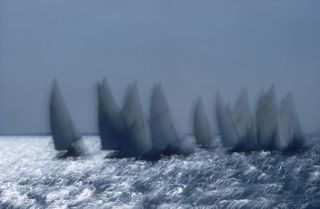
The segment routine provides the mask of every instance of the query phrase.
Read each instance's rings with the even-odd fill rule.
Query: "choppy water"
[[[57,159],[50,137],[27,137],[0,137],[0,208],[161,208],[286,208],[297,208],[306,207],[311,201],[315,206],[320,198],[320,145],[315,145],[304,152],[293,155],[267,152],[237,153],[228,154],[219,149],[211,151],[199,150],[195,153],[187,157],[177,156],[167,157],[157,162],[136,161],[132,159],[109,159],[105,157],[107,153],[99,150],[99,141],[97,137],[85,137],[85,143],[90,149],[90,154],[82,157],[66,159]]]

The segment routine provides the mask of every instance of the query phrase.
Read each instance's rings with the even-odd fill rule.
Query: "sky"
[[[135,0],[94,0],[0,0],[0,134],[32,134],[49,133],[48,113],[49,97],[53,79],[57,78],[76,126],[83,133],[97,133],[96,83],[105,76],[120,106],[126,86],[136,80],[140,91],[140,96],[146,115],[148,115],[152,85],[161,81],[178,128],[182,134],[190,132],[190,113],[197,97],[201,96],[205,103],[205,107],[211,122],[214,127],[214,99],[218,89],[232,105],[244,85],[248,89],[252,111],[254,111],[258,93],[262,88],[267,89],[273,84],[276,88],[278,101],[290,91],[294,94],[302,126],[306,133],[320,129],[320,23],[320,1],[316,0],[245,0],[241,1],[231,0]]]

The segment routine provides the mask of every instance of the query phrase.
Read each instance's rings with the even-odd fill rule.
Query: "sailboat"
[[[240,141],[238,131],[237,131],[235,123],[233,119],[230,106],[225,104],[222,96],[218,91],[217,95],[216,104],[216,113],[217,123],[221,137],[221,141],[223,146],[227,148],[234,148],[239,142]]]
[[[151,101],[150,118],[151,138],[152,136],[153,150],[157,152],[164,154],[175,154],[179,152],[180,144],[179,138],[177,132],[170,114],[170,110],[164,95],[163,90],[160,84],[156,84],[153,89]]]
[[[263,92],[262,93],[258,100],[257,108],[256,113],[257,135],[258,144],[259,148],[267,150],[274,149],[275,147],[275,143],[277,139],[278,135],[278,126],[279,120],[278,122],[279,115],[277,106],[274,86],[272,86],[267,93]]]
[[[202,100],[200,97],[197,102],[194,110],[193,119],[193,125],[195,138],[198,145],[204,148],[210,148],[212,145],[212,132],[210,128],[209,121],[205,112]]]
[[[124,141],[121,152],[123,153],[124,157],[131,157],[142,158],[150,152],[152,148],[152,144],[149,127],[143,112],[142,107],[140,100],[138,91],[137,82],[134,82],[134,84],[128,86],[124,99],[122,110],[122,117],[124,125],[123,137]]]
[[[121,144],[123,141],[122,136],[123,126],[120,109],[115,100],[107,83],[106,79],[103,79],[101,83],[99,82],[97,87],[98,105],[98,123],[99,133],[101,141],[101,145],[103,150],[121,150]]]
[[[248,94],[246,88],[243,88],[238,98],[235,103],[232,113],[233,118],[236,129],[239,137],[239,141],[235,148],[234,147],[235,150],[244,151],[248,151],[257,149],[256,129],[254,124],[252,115],[250,111]]]
[[[279,118],[279,136],[276,145],[278,150],[288,150],[300,148],[304,143],[304,139],[300,123],[295,104],[293,95],[292,93],[288,93],[282,100],[281,102]]]
[[[79,143],[80,135],[76,132],[70,116],[69,112],[62,95],[60,89],[56,80],[55,80],[53,85],[50,102],[50,125],[55,149],[58,151],[64,151],[63,156],[78,155],[82,152]]]

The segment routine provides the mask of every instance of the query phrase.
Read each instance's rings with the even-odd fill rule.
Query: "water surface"
[[[2,136],[0,140],[0,208],[161,208],[283,208],[298,208],[305,207],[307,203],[314,202],[320,199],[320,145],[315,145],[303,152],[295,154],[283,154],[276,152],[227,153],[220,148],[209,151],[199,149],[188,157],[178,156],[166,157],[156,162],[149,162],[130,159],[114,159],[106,158],[109,152],[100,151],[100,143],[98,137],[92,136],[84,138],[84,143],[89,148],[88,155],[76,158],[60,159],[56,158],[56,152],[53,148],[51,137],[20,136],[16,137],[12,136],[8,137]]]

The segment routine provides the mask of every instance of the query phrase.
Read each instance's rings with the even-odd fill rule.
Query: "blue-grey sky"
[[[143,0],[94,0],[0,0],[0,134],[31,133],[48,132],[47,114],[49,89],[53,78],[57,78],[77,126],[83,132],[96,132],[96,100],[95,83],[105,75],[119,103],[122,102],[125,86],[132,81],[137,80],[144,109],[148,112],[151,89],[154,82],[162,82],[175,119],[181,132],[187,132],[192,104],[198,95],[202,95],[208,113],[213,122],[213,101],[215,93],[219,88],[227,100],[233,102],[243,86],[248,88],[253,109],[258,90],[263,87],[268,88],[272,82],[276,85],[278,100],[290,89],[295,96],[302,125],[307,132],[320,128],[320,1],[316,0],[250,0],[238,1],[220,0]]]

